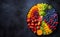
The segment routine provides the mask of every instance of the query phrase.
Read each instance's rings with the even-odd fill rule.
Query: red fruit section
[[[31,9],[29,15],[28,13],[27,22],[28,26],[35,34],[36,32],[36,31],[40,29],[40,24],[42,20],[42,16],[39,16],[37,6],[33,6],[35,7],[31,7],[33,8]]]

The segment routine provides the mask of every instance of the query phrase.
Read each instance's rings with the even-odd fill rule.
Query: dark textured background
[[[30,8],[35,4],[43,2],[53,5],[56,10],[57,10],[58,16],[60,15],[60,1],[58,0],[0,0],[0,37],[38,37],[27,28],[26,17],[26,15]],[[51,35],[45,36],[40,36],[43,37],[60,37],[60,25],[58,23],[57,30],[54,31]],[[58,18],[60,19],[59,16]]]

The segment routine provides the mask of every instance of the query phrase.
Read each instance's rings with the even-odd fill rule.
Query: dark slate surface
[[[60,4],[59,0],[0,0],[0,37],[38,37],[30,31],[27,27],[26,19],[26,15],[30,8],[34,5],[38,3],[45,2],[43,3],[47,3],[53,5],[55,9],[56,9],[58,14],[60,15],[59,11],[60,13],[60,7],[59,2]],[[60,37],[60,24],[59,26],[58,24],[57,29],[58,30],[54,31],[55,32],[50,35],[46,36],[41,36],[44,37]],[[59,17],[59,19],[60,19],[60,18]]]

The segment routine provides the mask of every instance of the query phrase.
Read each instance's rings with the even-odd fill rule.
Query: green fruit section
[[[45,16],[46,15],[46,11],[47,9],[51,9],[52,7],[52,6],[47,4],[41,3],[42,4],[37,4],[39,11],[38,12],[40,16]]]

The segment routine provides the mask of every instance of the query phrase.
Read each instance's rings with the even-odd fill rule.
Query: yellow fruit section
[[[47,36],[49,34],[52,33],[52,31],[45,22],[44,26],[44,30],[46,33]]]

